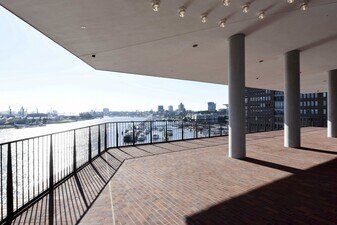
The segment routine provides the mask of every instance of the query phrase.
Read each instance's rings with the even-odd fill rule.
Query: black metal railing
[[[0,192],[0,219],[1,223],[11,220],[20,212],[43,196],[51,191],[59,184],[89,163],[108,149],[126,146],[131,146],[200,138],[207,138],[228,135],[228,127],[227,119],[222,122],[211,120],[183,121],[179,120],[138,121],[120,122],[110,122],[34,137],[17,140],[0,144],[0,171],[1,175]],[[247,133],[276,130],[284,128],[276,126],[278,122],[275,118],[259,117],[247,118],[247,124],[246,129]],[[308,126],[312,125],[310,118],[303,119],[303,125]]]
[[[121,147],[191,139],[227,135],[227,124],[210,121],[193,121],[161,120],[159,121],[146,121],[112,122],[106,123],[34,137],[17,140],[0,144],[0,171],[1,175],[0,192],[0,217],[1,223],[12,220],[14,216],[54,188],[63,181],[108,149]]]

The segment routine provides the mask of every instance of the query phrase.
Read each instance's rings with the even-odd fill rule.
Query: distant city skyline
[[[0,6],[0,27],[1,31],[0,42],[0,111],[7,111],[9,106],[15,111],[19,110],[22,106],[33,112],[37,107],[42,112],[53,110],[70,113],[78,113],[95,109],[100,111],[104,108],[108,108],[112,111],[137,111],[156,110],[158,105],[163,105],[167,108],[170,104],[176,109],[180,102],[184,103],[186,109],[195,110],[207,109],[207,102],[212,101],[216,103],[219,108],[228,103],[227,86],[223,85],[144,76],[102,71],[96,71],[73,55]]]
[[[84,112],[88,112],[92,111],[101,112],[107,111],[107,110],[111,112],[118,111],[155,111],[153,112],[160,111],[158,107],[163,107],[162,110],[165,111],[178,111],[179,109],[180,104],[181,104],[185,105],[181,101],[177,106],[169,105],[159,105],[154,109],[134,110],[112,110],[108,107],[104,107],[100,109],[91,109],[86,111],[82,111],[78,113]],[[29,107],[22,106],[19,108],[13,108],[10,106],[5,110],[0,110],[0,113],[3,113],[11,111],[13,113],[19,113],[23,111],[29,113],[45,113],[54,112],[61,113],[63,112],[59,110],[55,108],[54,108],[44,111],[40,110],[39,107],[38,107],[31,109],[27,108]],[[207,102],[204,106],[203,108],[197,109],[192,109],[186,108],[187,111],[216,111],[216,108],[212,109],[209,105],[215,102]],[[224,104],[219,107],[219,109],[225,109],[227,104]],[[214,107],[217,107],[215,103]],[[73,113],[71,112],[70,112],[68,113]]]

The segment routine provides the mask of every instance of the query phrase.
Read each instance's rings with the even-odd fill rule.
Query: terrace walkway
[[[247,159],[243,160],[231,159],[227,157],[227,137],[223,137],[130,147],[110,150],[54,190],[54,202],[46,196],[15,219],[14,224],[47,224],[52,221],[56,224],[182,224],[192,225],[207,224],[337,224],[337,139],[326,139],[326,128],[303,128],[302,133],[302,149],[283,149],[283,131],[256,133],[247,135]]]

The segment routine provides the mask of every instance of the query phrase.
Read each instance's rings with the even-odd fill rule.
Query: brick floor
[[[304,128],[302,132],[302,149],[283,148],[283,131],[277,131],[251,134],[247,135],[247,159],[243,160],[231,159],[227,157],[228,137],[220,137],[123,148],[119,149],[111,149],[100,158],[58,187],[54,192],[54,216],[49,217],[50,200],[48,195],[17,218],[14,224],[47,224],[53,219],[55,224],[183,224],[191,225],[208,224],[337,224],[337,139],[326,139],[326,128]]]

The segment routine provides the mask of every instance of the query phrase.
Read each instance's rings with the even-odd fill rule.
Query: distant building
[[[219,109],[218,112],[220,115],[224,116],[228,116],[228,108],[221,108],[223,109]]]
[[[168,105],[168,110],[171,114],[173,111],[173,106],[171,105],[169,107]]]
[[[326,92],[322,93],[309,93],[301,94],[300,99],[300,113],[302,120],[302,125],[311,125],[321,127],[325,127],[327,124],[327,93]],[[275,91],[275,115],[281,115],[281,119],[275,121],[276,125],[283,128],[284,102],[284,93],[279,91]]]
[[[162,105],[158,105],[158,107],[157,112],[160,113],[164,113],[164,106]]]
[[[180,103],[178,106],[178,113],[185,113],[186,111],[185,107],[183,103]]]
[[[216,111],[216,104],[213,102],[208,102],[208,111],[212,112]]]
[[[48,114],[44,113],[29,113],[31,114],[27,114],[27,118],[30,119],[39,119],[48,118]]]
[[[25,115],[25,111],[23,107],[21,107],[19,113],[18,111],[18,115],[21,117],[24,117]]]
[[[103,108],[103,115],[105,116],[109,115],[109,111],[110,113],[109,108]]]
[[[284,125],[284,119],[283,121],[284,111],[284,93],[280,91],[264,90],[262,89],[246,88],[245,101],[247,124],[250,125],[257,126],[255,125],[263,126],[266,124],[267,128],[273,127],[275,128],[282,129]],[[309,93],[305,94],[301,94],[300,105],[300,113],[303,123],[309,122],[308,126],[309,125],[317,126],[322,127],[326,125],[327,113],[327,93]]]

